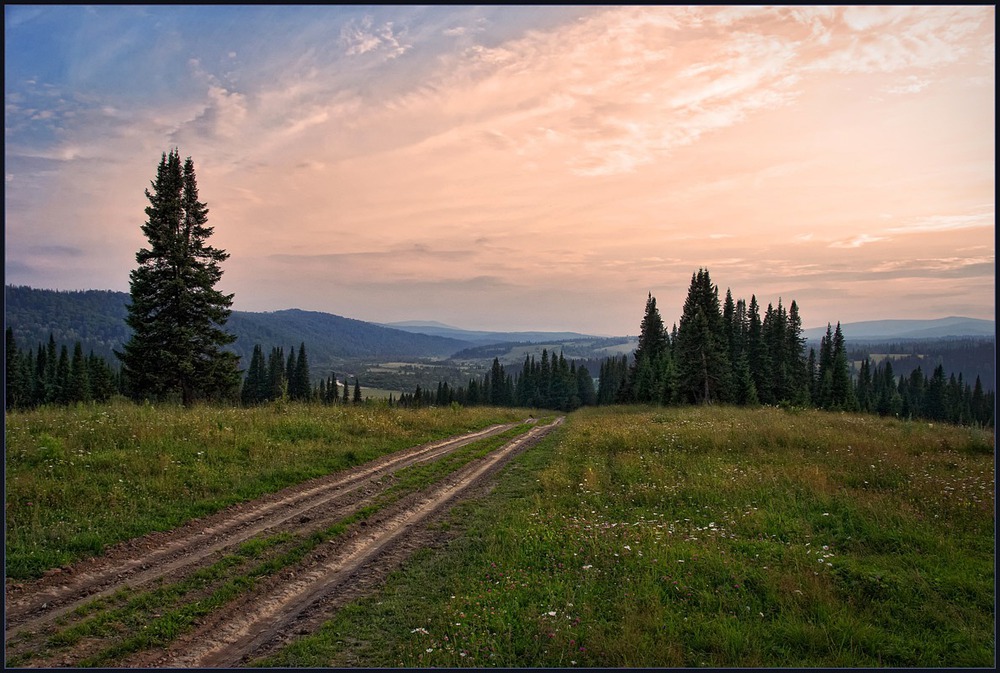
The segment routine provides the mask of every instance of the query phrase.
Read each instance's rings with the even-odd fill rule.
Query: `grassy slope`
[[[392,577],[384,590],[341,611],[318,634],[304,638],[262,664],[285,666],[684,666],[753,667],[990,666],[994,659],[994,438],[989,432],[852,415],[719,408],[607,408],[576,411],[560,431],[514,463],[485,505],[465,505],[453,521],[464,530],[442,551],[425,550]]]
[[[320,407],[292,404],[241,409],[158,407],[121,403],[7,413],[5,457],[6,577],[16,579],[37,576],[44,571],[101,551],[105,545],[157,530],[168,530],[191,518],[209,514],[228,505],[376,458],[389,452],[496,423],[523,419],[527,411],[488,409],[450,409],[395,410],[377,405]]]

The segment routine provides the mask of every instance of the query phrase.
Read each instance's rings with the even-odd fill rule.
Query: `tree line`
[[[350,394],[350,388],[345,377],[342,393],[334,371],[328,378],[321,378],[314,386],[311,382],[305,342],[301,342],[297,353],[291,348],[286,360],[283,348],[274,346],[265,360],[262,346],[258,345],[254,347],[250,362],[241,388],[240,401],[247,406],[285,399],[293,401],[316,402],[325,404],[362,402],[359,379],[355,377],[353,398]]]
[[[994,425],[995,393],[985,391],[978,376],[973,386],[952,374],[947,380],[940,364],[929,379],[918,368],[908,377],[894,377],[890,360],[875,367],[865,358],[856,379],[852,375],[844,336],[839,321],[834,329],[830,323],[817,351],[811,347],[807,355],[798,305],[768,304],[762,315],[755,295],[748,301],[734,299],[729,288],[722,303],[707,269],[699,269],[692,277],[679,323],[667,330],[652,295],[648,295],[637,346],[633,354],[607,358],[601,363],[596,391],[587,368],[565,363],[562,354],[551,362],[544,350],[540,364],[527,357],[520,377],[509,376],[495,357],[491,372],[455,391],[439,383],[436,395],[420,390],[399,399],[404,406],[453,403],[535,407],[569,411],[583,405],[650,403],[668,405],[687,404],[782,405],[862,412],[988,426]]]
[[[873,364],[869,358],[865,358],[861,363],[855,386],[855,411],[907,418],[917,418],[963,425],[994,426],[995,418],[995,391],[985,391],[978,375],[972,385],[953,373],[946,378],[943,365],[938,364],[928,378],[919,366],[907,376],[896,377],[893,372],[892,361],[887,359],[882,363]]]
[[[120,392],[120,380],[118,372],[102,357],[92,351],[84,357],[81,342],[75,342],[71,356],[65,344],[58,348],[54,336],[50,333],[47,344],[39,343],[36,349],[29,348],[22,350],[18,347],[12,329],[8,327],[5,334],[6,345],[5,374],[5,409],[27,409],[47,404],[72,404],[78,402],[103,402]]]
[[[534,407],[565,411],[571,411],[585,405],[596,404],[596,393],[592,376],[585,366],[577,366],[575,361],[567,361],[562,353],[550,356],[547,349],[543,349],[539,361],[532,354],[526,355],[521,371],[516,374],[509,373],[495,356],[490,371],[478,378],[471,378],[466,386],[449,387],[446,382],[439,382],[435,394],[418,386],[412,394],[402,394],[399,399],[389,401],[404,407],[416,407],[457,403],[466,406]]]

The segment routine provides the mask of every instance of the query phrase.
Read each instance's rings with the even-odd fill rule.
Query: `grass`
[[[44,408],[26,412],[8,412],[5,417],[6,577],[14,580],[39,577],[43,572],[101,552],[107,545],[154,531],[169,530],[186,521],[290,485],[350,467],[403,448],[503,422],[522,420],[527,411],[479,408],[391,409],[384,405],[332,406],[277,404],[245,409],[232,408],[147,406],[122,403]]]
[[[79,620],[68,626],[63,618],[57,628],[32,650],[23,650],[7,659],[7,665],[22,666],[46,653],[77,644],[83,638],[107,640],[105,645],[79,662],[82,667],[102,667],[119,664],[122,658],[139,651],[163,646],[191,628],[196,621],[252,589],[258,580],[300,563],[304,557],[318,546],[340,536],[352,525],[367,519],[405,496],[429,485],[527,431],[530,426],[522,424],[497,435],[476,441],[439,459],[405,468],[394,475],[394,483],[371,504],[349,515],[325,529],[303,536],[286,533],[275,535],[260,535],[241,544],[236,551],[174,583],[160,585],[145,591],[123,590],[110,597],[97,599],[76,609],[73,614]]]
[[[994,437],[988,431],[854,415],[772,409],[630,407],[587,409],[572,413],[565,425],[511,464],[486,500],[459,508],[451,527],[463,531],[442,550],[425,550],[391,576],[384,589],[339,611],[318,633],[302,638],[256,666],[343,667],[990,667],[995,657]]]

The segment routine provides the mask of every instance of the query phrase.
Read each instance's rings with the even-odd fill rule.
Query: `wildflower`
[[[555,611],[551,611],[547,613],[549,617],[550,616],[556,616],[557,613]]]

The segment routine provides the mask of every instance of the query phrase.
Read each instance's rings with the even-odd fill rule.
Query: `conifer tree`
[[[74,346],[74,350],[70,367],[69,390],[68,401],[77,402],[88,402],[91,398],[89,375],[86,361],[83,355],[82,345],[78,340]]]
[[[302,401],[306,401],[310,398],[311,390],[307,357],[304,342],[302,342],[296,359],[292,376],[294,383],[294,394],[291,395],[292,399],[296,399]]]
[[[207,225],[208,208],[199,199],[193,163],[189,157],[182,166],[177,149],[162,155],[151,191],[145,190],[150,204],[146,209],[147,221],[141,227],[150,245],[135,254],[138,267],[130,273],[131,297],[126,321],[133,333],[121,352],[116,352],[122,363],[130,394],[137,399],[165,399],[177,397],[187,406],[199,399],[216,399],[230,396],[238,390],[240,379],[236,354],[221,350],[236,338],[222,329],[230,316],[233,295],[225,295],[214,288],[223,275],[219,264],[228,258],[228,253],[207,244],[213,229]]]
[[[770,357],[763,335],[763,326],[756,297],[752,294],[747,313],[747,329],[746,348],[752,379],[760,401],[764,403],[769,403],[770,375],[771,366]]]
[[[116,391],[114,376],[110,366],[104,358],[98,356],[91,350],[88,356],[88,372],[92,397],[94,401],[103,402],[109,400]]]
[[[5,389],[5,409],[19,408],[25,405],[24,392],[25,387],[21,373],[21,363],[12,328],[7,326],[6,332]]]
[[[43,403],[53,403],[58,401],[59,393],[57,373],[58,363],[58,350],[53,333],[50,332],[49,339],[45,352],[44,364],[43,399]]]
[[[818,366],[817,397],[816,403],[818,407],[825,409],[831,408],[834,404],[833,385],[833,371],[834,365],[832,324],[828,323],[825,336],[821,338]]]
[[[662,318],[657,308],[655,299],[648,293],[645,311],[640,327],[639,340],[626,384],[626,396],[632,401],[643,403],[658,402],[662,399],[665,383],[663,379],[664,371],[664,360],[668,356],[669,340]]]
[[[263,399],[268,400],[281,400],[287,393],[287,382],[285,376],[285,362],[283,348],[279,347],[272,347],[268,362],[268,380],[269,386],[268,395]]]
[[[258,344],[254,347],[241,394],[241,402],[245,405],[251,405],[258,404],[267,399],[270,388],[265,365],[262,347]]]
[[[585,366],[581,366],[576,369],[576,395],[580,405],[585,406],[591,406],[596,404],[596,393],[591,374]]]
[[[789,306],[786,325],[786,332],[787,374],[788,378],[787,399],[794,404],[802,406],[808,405],[810,398],[811,378],[805,353],[805,347],[806,341],[802,335],[802,323],[796,301],[793,300]]]
[[[708,404],[728,400],[731,386],[731,370],[724,333],[717,287],[711,283],[709,272],[705,269],[700,269],[692,278],[674,343],[676,359],[679,392],[687,402]]]
[[[851,411],[856,410],[856,400],[851,380],[844,338],[839,321],[833,336],[832,355],[833,359],[831,381],[831,405],[838,409]]]
[[[354,393],[353,400],[355,404],[360,404],[362,401],[361,390],[358,378],[356,376],[355,379]]]
[[[59,359],[56,370],[56,380],[54,397],[53,401],[63,405],[70,401],[70,365],[67,346],[65,344],[61,346]]]

